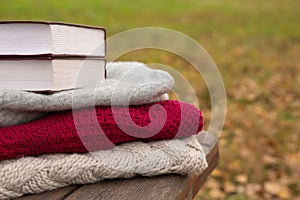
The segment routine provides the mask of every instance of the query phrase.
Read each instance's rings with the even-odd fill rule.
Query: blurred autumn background
[[[300,52],[300,1],[296,0],[255,0],[247,2],[238,0],[205,0],[201,1],[191,0],[156,0],[148,1],[142,0],[112,1],[90,0],[81,1],[63,0],[42,1],[34,0],[2,0],[0,6],[0,20],[36,20],[61,21],[100,26],[104,26],[107,30],[108,37],[125,30],[138,27],[150,26],[170,28],[186,34],[200,43],[208,52],[217,64],[224,80],[227,94],[227,113],[225,125],[219,141],[221,159],[218,167],[213,173],[195,199],[300,199],[300,150]],[[189,80],[197,94],[199,106],[204,111],[207,126],[210,118],[210,98],[205,85],[201,78],[186,61],[170,53],[151,50],[145,50],[130,53],[119,60],[136,60],[148,63],[162,63],[173,67]]]

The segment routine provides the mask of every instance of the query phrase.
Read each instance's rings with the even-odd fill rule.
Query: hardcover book
[[[81,59],[71,58],[69,59],[34,59],[12,60],[0,60],[0,89],[11,89],[31,91],[37,91],[35,92],[43,91],[54,92],[64,90],[88,87],[93,87],[97,81],[104,78],[105,60],[101,59]]]
[[[105,29],[91,26],[79,25],[56,22],[23,21],[2,21],[0,24],[0,57],[17,57],[30,55],[31,56],[50,56],[55,57],[67,55],[70,56],[84,56],[105,57],[105,40],[106,34]]]

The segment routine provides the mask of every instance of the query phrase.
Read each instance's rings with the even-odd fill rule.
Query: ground
[[[63,0],[42,1],[34,0],[2,0],[0,6],[0,20],[42,20],[81,23],[106,27],[109,36],[128,29],[147,26],[157,26],[171,28],[186,34],[202,44],[217,64],[224,80],[227,94],[227,115],[225,125],[219,141],[221,157],[219,167],[214,172],[196,198],[199,199],[300,199],[300,173],[299,169],[300,161],[300,120],[300,39],[299,12],[300,4],[299,0],[288,0],[284,1],[274,0],[254,0],[250,2],[235,0],[207,0],[201,1],[191,0],[159,1],[161,0],[143,1],[130,0],[126,1],[111,1],[89,0],[81,1]],[[174,67],[189,80],[197,94],[199,106],[204,112],[206,120],[206,128],[209,123],[210,111],[210,98],[204,83],[187,62],[176,56],[165,52],[150,50],[143,50],[123,56],[120,60],[136,60],[151,63],[161,63]]]

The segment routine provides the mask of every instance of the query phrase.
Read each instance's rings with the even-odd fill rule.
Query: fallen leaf
[[[286,199],[290,199],[291,197],[291,193],[288,187],[287,186],[277,182],[266,182],[264,185],[264,189],[269,193],[273,195],[275,195],[281,198]]]
[[[264,163],[269,164],[277,164],[278,162],[278,158],[275,157],[267,154],[265,154],[264,156],[263,154],[262,160]]]
[[[239,161],[238,160],[234,160],[228,164],[228,168],[232,170],[240,170],[241,169],[241,165]]]
[[[207,188],[212,189],[219,189],[220,187],[220,183],[214,179],[212,178],[210,178],[205,184]]]
[[[211,176],[221,178],[223,177],[223,174],[221,170],[217,169],[215,169],[211,174]]]
[[[244,174],[239,174],[241,175],[237,175],[235,179],[238,183],[243,184],[247,183],[248,181],[248,177]]]
[[[227,193],[232,193],[236,192],[236,188],[231,182],[227,180],[228,181],[225,181],[223,185],[224,187],[224,191]]]
[[[260,184],[256,183],[249,183],[251,184],[247,184],[245,187],[245,194],[246,196],[251,198],[252,199],[258,199],[259,193],[261,192],[262,188],[262,186]]]
[[[213,199],[224,199],[224,198],[226,194],[222,191],[217,189],[213,189],[211,190],[210,191],[210,198]]]

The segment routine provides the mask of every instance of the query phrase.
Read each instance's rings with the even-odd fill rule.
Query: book
[[[105,78],[105,62],[106,46],[105,41],[106,33],[104,28],[98,27],[57,22],[31,21],[0,21],[0,89],[11,89],[32,91],[39,92],[53,92],[91,86],[99,79]]]
[[[82,25],[72,24],[57,22],[31,21],[0,21],[0,57],[10,58],[31,56],[32,57],[59,57],[63,56],[76,57],[87,57],[85,56],[94,57],[105,57],[105,41],[106,33],[105,28]]]
[[[105,59],[99,59],[67,58],[62,59],[58,58],[23,58],[21,59],[0,59],[0,89],[8,89],[23,90],[37,92],[56,92],[64,90],[87,87],[95,87],[95,83],[100,79],[104,79],[105,73]]]

